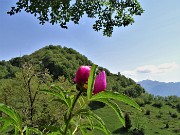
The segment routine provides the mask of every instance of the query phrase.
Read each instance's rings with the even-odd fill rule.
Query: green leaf
[[[107,128],[104,122],[99,116],[92,112],[91,113],[91,117],[92,117],[96,120],[97,120],[101,127],[102,127],[102,131],[107,135],[110,135],[110,132]]]
[[[92,96],[90,100],[91,101],[98,101],[100,99],[112,99],[116,100],[121,101],[130,105],[134,107],[139,110],[141,110],[140,106],[132,99],[129,97],[123,94],[119,93],[115,92],[117,93],[109,91],[108,91],[102,91],[104,92],[100,92],[97,94]]]
[[[87,132],[85,128],[80,126],[79,127],[82,134],[83,135],[87,135]]]
[[[97,99],[96,102],[97,100],[106,104],[112,108],[114,110],[122,124],[123,124],[124,127],[125,125],[125,121],[124,116],[121,110],[117,104],[109,99]]]
[[[55,102],[59,102],[63,104],[67,105],[65,101],[59,98],[57,99],[53,99],[49,101]]]
[[[72,116],[80,115],[78,114],[80,114],[90,118],[90,121],[92,121],[91,120],[92,118],[96,120],[100,125],[101,129],[102,127],[103,132],[107,134],[108,135],[110,134],[110,132],[107,128],[103,120],[97,115],[91,111],[87,109],[82,109],[78,111]],[[92,122],[90,122],[90,123],[89,126],[90,127],[92,127]],[[82,130],[81,128],[81,132],[84,132],[83,128]]]
[[[97,65],[93,65],[91,68],[90,75],[88,79],[88,83],[87,96],[89,100],[92,96],[93,89],[95,77],[95,73],[96,71]]]
[[[13,126],[14,120],[10,118],[2,118],[1,116],[0,121],[0,123],[3,122],[3,124],[0,124],[1,125],[0,129],[0,133],[2,133],[9,129],[12,124]]]
[[[96,129],[100,130],[104,132],[104,130],[101,125],[95,124],[97,125],[93,125],[93,129],[90,127],[90,125],[88,125],[84,124],[80,126],[80,129],[84,129],[84,131],[86,131],[88,127],[90,130],[92,129],[91,133],[87,132],[82,135],[87,135],[91,134],[94,135],[92,132],[94,128],[95,129]]]
[[[94,123],[92,118],[87,116],[86,116],[89,122],[90,128],[93,129],[94,129]]]
[[[15,135],[19,135],[19,131],[17,127],[15,127]]]
[[[58,131],[59,132],[52,132],[45,135],[60,135],[62,134]]]
[[[59,134],[57,135],[63,134],[63,131],[60,127],[51,125],[48,125],[43,127],[46,128],[46,129],[51,131],[51,135],[53,133]],[[48,133],[48,135],[49,135],[49,134]]]
[[[61,91],[57,91],[44,89],[39,91],[44,92],[51,95],[58,97],[60,100],[59,101],[66,105],[68,107],[72,106],[71,105],[71,101],[70,98],[69,98],[65,95],[66,94]]]
[[[5,114],[9,116],[12,120],[12,124],[16,127],[20,129],[22,128],[22,120],[19,114],[15,112],[15,110],[11,108],[10,107],[0,103],[0,111],[4,112]]]
[[[26,132],[31,133],[36,133],[38,135],[43,135],[41,131],[40,130],[36,128],[28,127],[26,130]]]
[[[82,116],[84,114],[85,115],[89,114],[89,110],[87,109],[81,109],[77,111],[73,114],[73,116],[71,117],[77,116],[81,114]]]

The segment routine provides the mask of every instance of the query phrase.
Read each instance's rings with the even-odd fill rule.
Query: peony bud
[[[91,66],[79,66],[81,67],[77,70],[76,75],[74,79],[74,80],[77,84],[81,85],[87,82],[90,75]]]
[[[94,89],[93,94],[96,94],[100,92],[105,90],[106,88],[106,76],[105,71],[101,71],[103,72],[99,73],[95,80]]]

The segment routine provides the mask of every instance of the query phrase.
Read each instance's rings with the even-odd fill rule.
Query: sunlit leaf
[[[1,125],[0,123],[1,127],[0,128],[0,133],[2,133],[6,131],[11,127],[9,126],[12,126],[14,122],[14,120],[10,118],[2,118],[1,116],[0,121]]]
[[[88,85],[87,94],[89,100],[92,96],[93,89],[95,77],[95,73],[97,66],[98,65],[93,65],[91,68],[90,75],[88,79]]]
[[[8,106],[5,105],[0,103],[0,111],[2,111],[3,112],[11,118],[14,125],[15,126],[19,128],[21,128],[22,124],[22,120],[19,114],[17,113],[16,112],[16,111]]]
[[[105,91],[101,92],[97,94],[92,96],[90,100],[91,101],[95,101],[99,99],[112,99],[116,100],[121,101],[130,105],[134,107],[139,110],[141,110],[140,106],[132,99],[129,97],[123,94],[119,93],[115,92],[117,93],[109,91],[108,91]]]

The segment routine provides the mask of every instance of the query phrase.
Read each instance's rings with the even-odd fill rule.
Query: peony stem
[[[72,113],[76,103],[78,99],[83,91],[79,91],[79,92],[76,97],[74,101],[70,110],[69,116],[68,116],[65,129],[64,134],[65,135],[67,134],[67,129],[68,131],[69,124],[72,118]]]

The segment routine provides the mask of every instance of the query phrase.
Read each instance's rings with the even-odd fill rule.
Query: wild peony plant
[[[48,131],[47,135],[69,135],[80,134],[80,132],[84,135],[88,132],[93,132],[90,134],[93,134],[94,129],[97,129],[102,131],[107,135],[111,134],[109,130],[107,128],[104,122],[101,118],[88,108],[88,104],[93,101],[97,101],[102,102],[109,106],[114,110],[118,117],[121,123],[125,126],[125,121],[124,116],[118,105],[114,102],[114,100],[121,101],[126,103],[134,107],[139,110],[140,110],[140,108],[137,103],[130,98],[120,93],[116,93],[111,91],[105,90],[106,88],[106,75],[105,71],[100,72],[96,77],[96,71],[97,65],[93,65],[92,67],[90,66],[82,66],[77,70],[76,75],[74,79],[74,81],[76,84],[77,91],[74,93],[70,91],[65,90],[60,87],[56,86],[52,86],[52,89],[48,90],[42,90],[40,91],[54,96],[60,99],[59,101],[63,104],[68,108],[66,113],[62,115],[64,115],[64,121],[62,126],[58,127],[54,127],[53,129],[57,129],[52,131]],[[8,122],[12,125],[15,124],[17,125],[14,125],[15,129],[15,133],[21,133],[21,135],[25,134],[28,135],[30,130],[39,134],[43,134],[42,132],[37,129],[32,128],[32,127],[27,128],[29,127],[22,128],[22,120],[17,113],[17,115],[11,115],[9,112],[10,108],[4,105],[0,105],[0,111],[2,111],[7,114],[10,118],[15,119],[15,123],[10,123],[11,121]],[[12,118],[16,116],[17,117],[18,117],[20,124],[16,119],[18,118]],[[4,123],[5,125],[7,124],[6,119]],[[14,109],[12,112],[16,113],[15,112]],[[7,107],[8,111],[5,108]],[[18,129],[17,127],[18,124]]]

